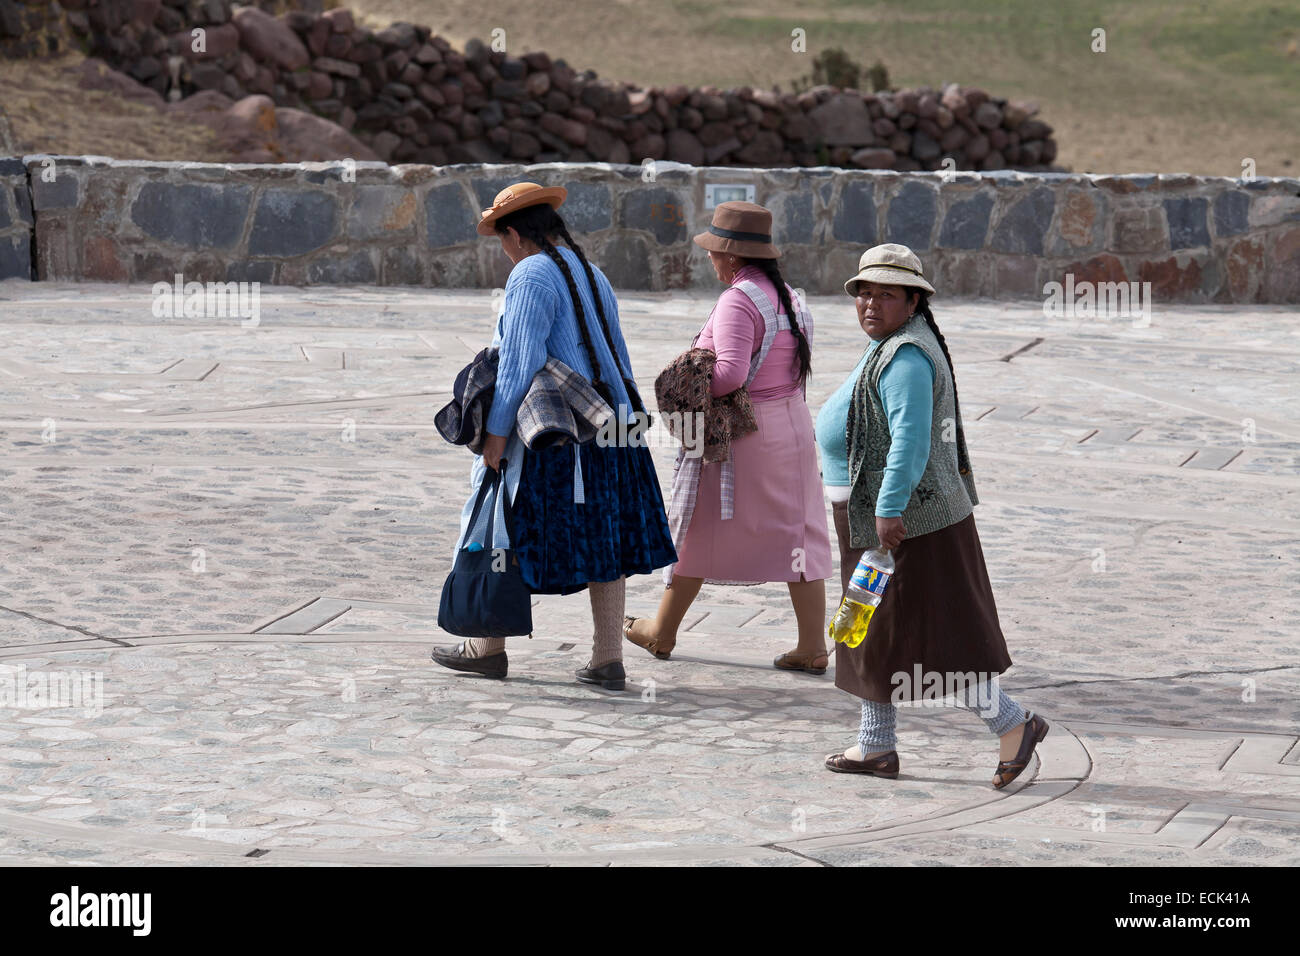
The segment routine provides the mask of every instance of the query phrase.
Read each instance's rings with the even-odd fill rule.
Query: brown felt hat
[[[544,187],[538,184],[529,182],[519,182],[511,185],[500,191],[496,196],[491,207],[481,212],[481,218],[476,230],[480,235],[489,236],[495,235],[494,222],[504,216],[524,208],[545,203],[557,208],[563,203],[567,195],[567,190],[562,187]]]
[[[712,222],[707,232],[694,236],[694,242],[706,250],[748,258],[765,259],[780,258],[780,253],[772,243],[772,213],[764,207],[750,202],[733,201],[719,204],[714,210]]]

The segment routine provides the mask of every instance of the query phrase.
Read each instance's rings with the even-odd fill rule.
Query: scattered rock
[[[307,49],[300,39],[286,23],[268,15],[256,7],[242,7],[233,14],[233,21],[238,30],[242,47],[247,50],[257,59],[265,63],[274,64],[287,71],[291,71],[307,65],[311,58]]]
[[[215,130],[222,145],[233,154],[232,162],[250,163],[265,162],[300,162],[351,159],[362,161],[379,160],[378,152],[366,146],[339,125],[322,117],[294,109],[277,107],[267,95],[253,95],[244,98],[219,113],[200,111],[195,115],[206,119]]]
[[[108,91],[127,100],[146,104],[162,109],[167,105],[163,98],[156,90],[144,85],[127,75],[113,70],[104,61],[91,57],[78,66],[69,68],[69,70],[80,74],[78,85],[81,89]]]
[[[232,0],[66,0],[68,29],[104,52],[98,66],[88,67],[82,85],[162,107],[162,96],[204,96],[186,109],[198,116],[225,111],[253,96],[265,97],[275,107],[321,118],[324,126],[291,118],[244,144],[244,154],[267,162],[282,154],[359,153],[355,146],[368,142],[368,154],[402,162],[441,156],[456,161],[601,161],[619,163],[650,157],[700,164],[767,166],[827,164],[860,168],[935,169],[941,157],[952,157],[962,169],[1048,166],[1057,155],[1051,127],[1036,118],[1037,104],[993,97],[985,90],[949,83],[940,92],[928,87],[871,93],[822,85],[795,94],[748,88],[634,87],[601,79],[538,51],[510,55],[495,51],[482,39],[470,39],[462,53],[427,28],[401,21],[372,32],[343,7],[321,13],[304,4],[276,18],[262,2],[232,8]],[[193,50],[192,23],[205,30],[203,51]],[[232,131],[248,118],[237,111],[230,121]],[[187,62],[173,78],[175,56]],[[0,0],[0,9],[9,9],[15,0]]]

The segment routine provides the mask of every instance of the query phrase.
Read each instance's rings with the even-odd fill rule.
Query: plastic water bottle
[[[872,549],[863,555],[854,572],[844,597],[829,627],[829,634],[835,641],[843,643],[850,648],[857,647],[865,639],[871,619],[894,572],[895,564],[891,554],[887,551]]]

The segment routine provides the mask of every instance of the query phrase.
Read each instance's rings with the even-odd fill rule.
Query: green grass
[[[1152,47],[1162,58],[1190,69],[1210,69],[1221,75],[1231,74],[1282,80],[1289,88],[1290,97],[1300,96],[1300,56],[1287,57],[1286,48],[1289,41],[1300,39],[1300,6],[1288,8],[1276,3],[1236,4],[1230,18],[1209,9],[1220,4],[1199,4],[1199,12],[1162,24],[1152,40]]]
[[[1287,55],[1287,43],[1300,35],[1300,7],[1274,2],[1210,0],[1199,3],[1043,2],[1039,0],[981,0],[979,5],[951,0],[888,0],[869,5],[845,0],[822,0],[788,16],[716,14],[703,27],[709,34],[755,45],[787,45],[794,25],[807,30],[809,54],[828,46],[840,46],[862,65],[881,58],[896,85],[937,85],[954,80],[1002,94],[1010,92],[1047,101],[1066,99],[1107,105],[1109,109],[1141,112],[1156,109],[1191,120],[1207,107],[1257,119],[1288,117],[1300,127],[1300,58]],[[1092,29],[1106,29],[1106,53],[1092,52]],[[771,78],[787,89],[790,77]]]

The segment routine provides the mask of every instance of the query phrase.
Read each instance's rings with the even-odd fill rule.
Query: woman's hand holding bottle
[[[876,530],[883,550],[892,550],[902,543],[907,533],[901,517],[882,517],[876,516]]]

